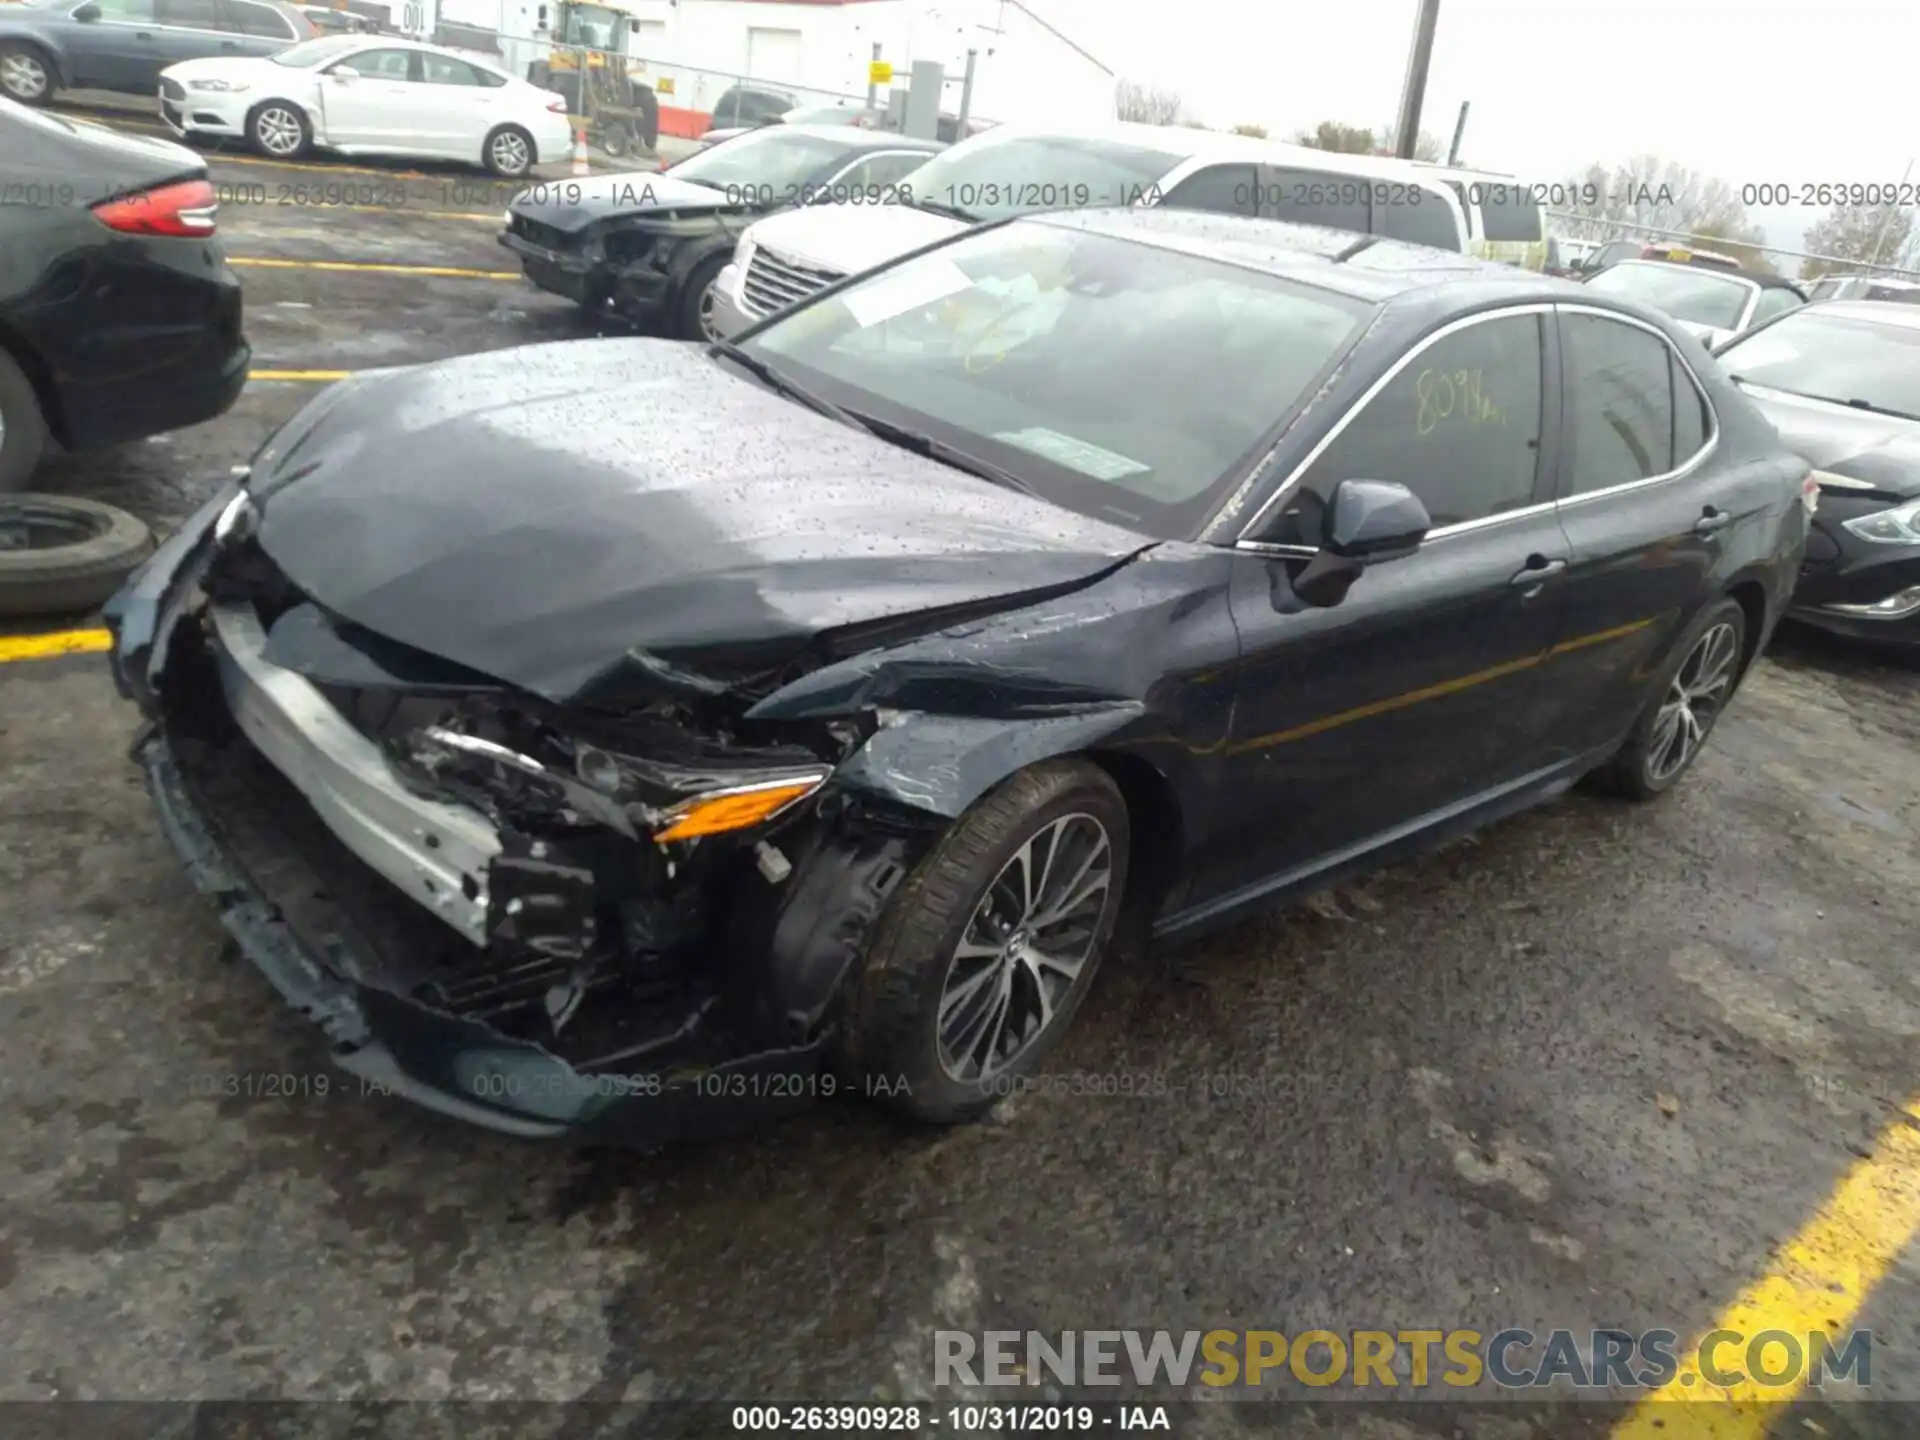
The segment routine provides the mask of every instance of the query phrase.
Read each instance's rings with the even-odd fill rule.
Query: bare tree
[[[1353,126],[1340,121],[1328,120],[1320,122],[1313,130],[1296,132],[1295,142],[1309,147],[1344,153],[1371,154],[1390,152],[1392,147],[1386,134],[1367,127]],[[1414,159],[1437,161],[1443,159],[1444,151],[1437,137],[1424,130],[1417,135]]]
[[[1241,123],[1231,126],[1231,133],[1262,139],[1269,139],[1269,132],[1265,126],[1255,123]]]
[[[1120,120],[1157,125],[1172,125],[1181,123],[1185,109],[1184,99],[1175,91],[1142,81],[1121,80],[1116,89],[1116,115]]]
[[[1883,204],[1868,206],[1837,205],[1807,230],[1802,248],[1813,253],[1836,257],[1835,261],[1810,260],[1803,263],[1803,275],[1809,279],[1835,271],[1875,265],[1891,267],[1903,265],[1916,242],[1914,208]]]
[[[1662,157],[1643,154],[1611,167],[1596,163],[1569,177],[1562,185],[1548,187],[1547,207],[1572,218],[1559,221],[1571,239],[1635,238],[1635,232],[1621,231],[1621,223],[1703,234],[1750,245],[1764,241],[1764,233],[1751,220],[1736,188],[1724,180]]]
[[[1348,153],[1371,154],[1376,148],[1373,129],[1366,127],[1354,126],[1333,120],[1324,120],[1311,130],[1297,132],[1294,138],[1297,144],[1329,151]]]

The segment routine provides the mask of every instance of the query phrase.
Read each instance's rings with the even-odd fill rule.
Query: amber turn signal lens
[[[736,830],[758,825],[814,791],[824,782],[825,775],[773,782],[716,792],[687,801],[668,812],[663,827],[654,833],[655,843],[666,843]]]

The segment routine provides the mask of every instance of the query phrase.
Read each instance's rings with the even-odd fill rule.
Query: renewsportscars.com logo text
[[[1291,1335],[1275,1330],[1144,1331],[1140,1330],[934,1332],[933,1384],[978,1387],[1113,1385],[1185,1387],[1194,1380],[1211,1388],[1290,1380],[1309,1386],[1422,1387],[1435,1383],[1466,1389],[1488,1381],[1505,1388],[1656,1389],[1680,1375],[1680,1334],[1671,1330],[1554,1330],[1543,1334],[1513,1327],[1488,1335],[1472,1330],[1310,1330]],[[1699,1376],[1706,1385],[1728,1390],[1746,1384],[1777,1388],[1845,1380],[1863,1389],[1871,1383],[1872,1332],[1798,1335],[1775,1329],[1757,1332],[1713,1331],[1700,1340]]]

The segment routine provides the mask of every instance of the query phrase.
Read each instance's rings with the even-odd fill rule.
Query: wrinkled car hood
[[[161,70],[161,75],[184,84],[194,79],[218,78],[236,81],[266,76],[286,82],[277,88],[311,88],[298,82],[310,80],[317,82],[318,71],[274,64],[269,58],[254,56],[198,57],[176,63]]]
[[[1866,411],[1849,406],[1791,396],[1755,383],[1740,386],[1775,427],[1788,447],[1819,469],[1871,484],[1877,489],[1898,497],[1920,494],[1920,422]]]
[[[788,663],[823,635],[919,614],[1005,608],[1089,582],[1153,543],[1144,537],[962,473],[802,408],[691,345],[659,340],[613,339],[551,343],[360,375],[317,398],[257,455],[249,485],[260,511],[259,544],[295,585],[336,618],[558,702],[657,691],[663,683],[756,673]]]
[[[792,209],[756,222],[743,238],[810,267],[845,274],[857,273],[881,265],[900,255],[968,229],[964,222],[899,204],[862,205],[824,204]]]
[[[509,204],[513,213],[569,232],[610,217],[689,209],[741,209],[746,207],[730,202],[723,191],[662,173],[641,171],[538,183],[518,193]]]

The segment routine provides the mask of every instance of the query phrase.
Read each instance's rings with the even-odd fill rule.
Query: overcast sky
[[[1659,153],[1734,183],[1896,182],[1920,148],[1920,114],[1913,99],[1920,78],[1920,0],[1787,0],[1759,5],[1728,0],[1443,0],[1421,126],[1448,140],[1462,100],[1472,102],[1462,159],[1535,179],[1558,178],[1591,161],[1613,162],[1643,151]],[[1123,75],[1173,87],[1207,124],[1263,123],[1279,138],[1326,118],[1384,129],[1395,116],[1411,43],[1416,0],[1027,0],[1030,5]],[[1752,211],[1778,245],[1816,213],[1771,213]]]

